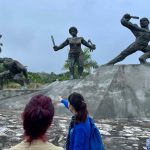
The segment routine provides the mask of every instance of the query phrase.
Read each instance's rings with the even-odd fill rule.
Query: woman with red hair
[[[27,105],[26,106],[22,115],[24,132],[24,139],[22,142],[15,146],[9,149],[10,150],[51,150],[63,150],[63,148],[59,147],[47,142],[46,132],[50,126],[52,122],[54,114],[54,106],[53,106],[51,98],[48,97],[40,94],[33,97],[31,99]]]

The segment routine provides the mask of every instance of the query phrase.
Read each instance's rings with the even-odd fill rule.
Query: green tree
[[[90,52],[91,51],[87,48],[86,47],[83,51],[84,57],[84,70],[89,73],[91,73],[91,70],[94,69],[98,68],[98,65],[96,61],[92,60]]]
[[[98,67],[98,65],[96,61],[92,60],[90,52],[91,51],[87,48],[86,47],[83,51],[84,63],[84,68],[83,77],[85,73],[86,75],[92,72],[90,71],[93,69],[99,68]],[[63,68],[65,70],[69,70],[69,65],[68,60],[66,60],[64,65]],[[75,76],[77,73],[77,65],[75,68]]]
[[[4,71],[5,70],[3,64],[0,64],[0,73]]]

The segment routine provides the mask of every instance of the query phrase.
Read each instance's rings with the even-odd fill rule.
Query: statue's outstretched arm
[[[148,31],[147,30],[140,27],[136,24],[132,24],[134,23],[130,22],[130,19],[133,17],[129,15],[131,14],[126,14],[122,17],[121,22],[121,24],[126,27],[130,29],[131,30],[135,30],[145,32],[150,32]]]
[[[129,21],[131,20],[124,17],[121,19],[121,24],[126,27],[130,29],[138,29],[139,28],[138,25],[134,24]]]
[[[26,79],[28,79],[28,76],[26,67],[19,62],[18,61],[14,61],[14,65],[13,63],[14,67],[15,67],[19,69],[19,71],[20,69]]]
[[[27,70],[24,66],[23,72],[23,76],[24,75],[26,79],[28,79],[28,75]]]
[[[67,38],[63,43],[58,46],[55,46],[53,47],[55,51],[57,51],[63,48],[68,45],[69,45],[69,42]]]
[[[95,45],[93,43],[92,45],[88,43],[88,42],[83,39],[85,38],[82,38],[81,43],[85,46],[91,49],[95,49]]]

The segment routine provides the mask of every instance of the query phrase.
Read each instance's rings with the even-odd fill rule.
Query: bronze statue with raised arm
[[[139,60],[141,64],[145,64],[147,63],[146,59],[149,58],[150,58],[150,45],[148,45],[148,44],[150,40],[149,22],[148,18],[141,18],[140,21],[140,28],[137,24],[133,24],[130,20],[132,19],[130,18],[138,19],[138,17],[132,16],[129,14],[125,14],[121,20],[121,24],[131,30],[135,37],[135,41],[131,44],[116,57],[107,63],[106,65],[112,65],[116,64],[116,63],[121,61],[127,57],[128,56],[136,52],[137,51],[142,51],[144,53],[139,59]]]
[[[67,38],[61,45],[57,46],[55,44],[53,37],[52,38],[52,42],[53,40],[54,47],[53,47],[55,51],[57,51],[63,48],[68,45],[70,46],[69,55],[68,53],[68,58],[70,74],[70,79],[74,79],[74,68],[77,63],[78,69],[78,78],[82,78],[83,68],[84,70],[84,65],[83,52],[81,48],[81,44],[82,44],[87,47],[91,49],[89,50],[93,50],[95,49],[95,45],[91,43],[89,43],[86,41],[85,41],[83,37],[77,37],[77,35],[78,31],[76,27],[71,27],[69,30],[69,32],[72,37]]]

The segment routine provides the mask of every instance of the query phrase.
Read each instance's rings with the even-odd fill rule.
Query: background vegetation
[[[65,71],[64,73],[56,74],[53,72],[49,73],[41,72],[33,73],[35,72],[28,72],[28,74],[30,82],[29,88],[37,88],[45,84],[48,84],[53,82],[57,80],[61,81],[66,80],[70,79],[69,78],[69,69],[68,60],[66,60],[64,65],[63,66],[63,70]],[[98,67],[98,66],[97,62],[91,59],[91,54],[89,50],[89,48],[88,50],[87,48],[83,50],[84,58],[84,68],[83,77],[85,77],[91,73],[93,69],[99,68]],[[10,88],[16,88],[21,87],[18,84],[11,81],[7,80],[4,84],[5,87]],[[5,69],[1,63],[0,66],[0,73],[4,71]],[[77,65],[75,68],[75,77],[77,77]]]

